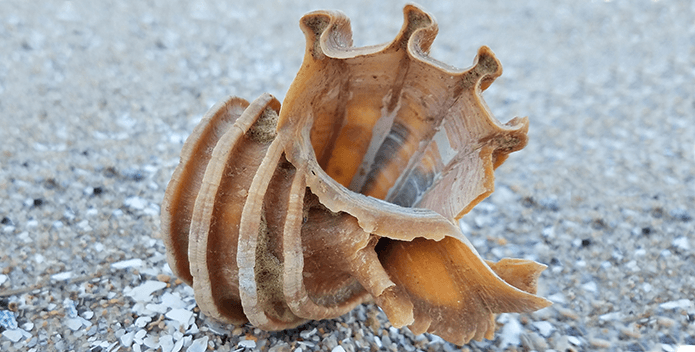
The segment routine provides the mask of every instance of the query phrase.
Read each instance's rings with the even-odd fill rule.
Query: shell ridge
[[[255,271],[256,261],[256,249],[258,245],[258,233],[261,221],[262,208],[264,196],[273,173],[267,170],[273,170],[278,163],[282,154],[282,148],[278,140],[273,140],[258,170],[267,172],[257,172],[248,191],[249,195],[243,208],[239,230],[237,261],[239,280],[239,290],[242,306],[245,314],[251,323],[256,326],[268,329],[274,329],[272,322],[265,313],[259,304]]]
[[[210,159],[205,157],[211,154],[206,153],[201,157],[193,157],[200,151],[208,151],[206,136],[210,136],[218,123],[227,122],[220,112],[224,108],[234,121],[240,117],[249,103],[245,100],[234,96],[228,96],[208,110],[199,124],[193,130],[183,145],[180,158],[180,163],[175,170],[166,190],[161,209],[161,233],[167,252],[167,260],[171,264],[172,271],[186,283],[191,285],[192,279],[188,255],[188,244],[192,207],[195,202],[195,196],[190,202],[184,203],[180,200],[184,195],[179,194],[184,191],[196,193],[200,186],[190,185],[197,182],[191,176],[196,170],[203,168]],[[240,107],[242,111],[229,111],[233,107]]]
[[[297,315],[305,318],[314,319],[314,317],[306,313],[304,307],[307,300],[307,295],[303,283],[302,275],[304,264],[300,233],[302,224],[304,220],[303,213],[304,196],[306,187],[304,173],[305,175],[305,168],[298,168],[291,186],[289,204],[283,231],[283,254],[285,261],[283,276],[283,291],[286,297],[290,309]]]
[[[288,255],[285,261],[291,261],[295,259],[303,263],[293,268],[286,268],[284,275],[285,294],[288,299],[288,306],[298,316],[313,319],[320,319],[345,314],[363,301],[368,294],[360,285],[358,291],[327,289],[332,284],[322,285],[311,289],[320,291],[310,291],[305,281],[312,277],[311,272],[306,272],[301,269],[307,265],[303,257],[307,252],[311,256],[331,257],[337,271],[345,273],[349,271],[349,261],[346,250],[355,246],[361,247],[368,243],[368,234],[364,234],[356,239],[346,236],[342,236],[346,232],[342,224],[349,224],[350,218],[345,214],[334,214],[322,207],[310,189],[306,188],[306,195],[302,203],[296,203],[294,207],[302,207],[303,217],[296,216],[291,222],[286,223],[285,231],[292,230],[296,226],[301,226],[301,234],[290,234],[294,238],[290,240],[286,237],[283,242],[289,246],[284,247],[284,253]],[[334,228],[342,235],[339,236],[333,231],[322,228],[305,229],[311,222],[310,218],[315,205],[319,205],[320,211],[318,215],[331,222],[330,228]],[[306,249],[312,247],[312,243],[304,242],[306,233],[312,236],[323,236],[318,241],[322,244],[312,249]],[[293,180],[293,187],[301,187],[304,180]],[[327,240],[336,242],[330,245],[323,242]],[[339,301],[335,302],[335,297],[341,297]],[[292,258],[294,251],[296,258]]]
[[[213,294],[216,285],[220,284],[212,280],[208,268],[209,232],[216,220],[213,215],[220,180],[224,175],[228,160],[234,151],[234,146],[238,144],[244,133],[244,126],[251,126],[259,116],[248,109],[250,103],[242,114],[228,129],[216,143],[204,174],[198,196],[193,207],[190,228],[188,254],[191,265],[191,270],[194,290],[198,304],[216,318],[228,321],[232,318],[224,316],[217,306],[217,301]],[[225,104],[220,108],[226,108]],[[216,160],[220,162],[211,162]]]
[[[275,169],[263,197],[263,204],[261,208],[260,224],[257,234],[254,271],[256,284],[257,302],[271,322],[266,328],[279,329],[289,328],[302,323],[306,320],[294,314],[288,304],[284,288],[284,273],[287,266],[291,267],[297,265],[289,258],[285,258],[283,243],[284,230],[293,196],[291,192],[297,175],[294,167],[282,155],[278,165]],[[268,153],[273,153],[272,148]]]
[[[214,233],[218,219],[219,197],[227,193],[220,193],[220,189],[223,180],[232,181],[238,177],[230,177],[227,168],[229,163],[238,151],[238,146],[249,141],[244,139],[247,132],[256,124],[268,107],[279,110],[279,102],[268,94],[264,94],[251,103],[246,104],[246,108],[239,118],[225,131],[214,147],[204,175],[199,195],[193,208],[194,215],[192,219],[189,250],[191,254],[191,262],[194,269],[194,287],[198,304],[212,316],[225,321],[236,323],[240,322],[241,308],[237,282],[229,282],[232,278],[218,280],[221,273],[214,271],[217,264],[216,260],[221,250],[217,242],[230,233]],[[232,292],[220,298],[219,293],[230,288]],[[220,109],[226,109],[229,105],[224,105]]]
[[[318,320],[341,315],[352,309],[354,305],[350,305],[346,307],[330,307],[322,306],[311,300],[304,284],[303,270],[304,266],[304,260],[302,247],[301,228],[305,219],[303,215],[304,195],[307,188],[305,178],[305,169],[302,164],[296,171],[291,187],[288,210],[283,231],[283,254],[285,261],[283,276],[283,290],[288,306],[295,315],[302,318]]]

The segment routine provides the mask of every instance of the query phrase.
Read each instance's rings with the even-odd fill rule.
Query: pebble
[[[503,313],[505,314],[500,314],[500,318],[498,318],[498,321],[504,321],[504,325],[499,332],[500,339],[501,341],[499,347],[504,350],[508,346],[519,346],[521,343],[520,334],[521,336],[522,329],[521,325],[518,320],[514,315]]]
[[[85,232],[89,232],[93,230],[93,229],[90,225],[89,221],[88,220],[84,220],[76,224],[76,226]]]
[[[186,352],[203,352],[207,349],[208,345],[208,338],[209,337],[205,336],[204,337],[193,340],[193,341],[189,347],[187,348]]]
[[[550,320],[557,314],[555,314],[556,310],[552,307],[554,306],[550,306],[539,310],[531,314],[533,318],[533,319],[541,321]]]
[[[117,262],[111,264],[111,267],[115,269],[135,268],[140,267],[143,265],[143,260],[138,258],[134,259],[133,259]]]
[[[148,335],[144,340],[143,338],[143,344],[149,348],[152,349],[157,349],[159,346],[159,344],[157,336],[152,335]]]
[[[161,300],[162,304],[170,308],[175,309],[179,308],[183,308],[187,305],[183,301],[178,294],[172,294],[168,292],[166,292],[162,295]]]
[[[191,319],[193,315],[193,312],[183,309],[173,309],[164,315],[166,317],[179,323],[179,325],[186,329],[189,327]]]
[[[268,352],[290,352],[291,350],[290,345],[285,342],[279,342],[278,344],[268,349]]]
[[[597,282],[591,281],[586,283],[581,286],[585,291],[588,291],[593,293],[597,293],[598,291],[598,287],[596,283]]]
[[[566,303],[566,300],[563,294],[558,292],[558,293],[553,294],[548,296],[547,299],[555,303],[564,304]]]
[[[125,199],[124,204],[126,207],[129,207],[136,210],[143,210],[148,204],[147,200],[144,199],[136,196],[134,196]]]
[[[557,351],[576,351],[571,345],[569,341],[568,336],[561,336],[561,337],[554,341],[554,346]]]
[[[139,328],[144,328],[148,323],[152,321],[152,318],[148,316],[142,316],[144,317],[139,317],[135,320],[134,325],[135,326]]]
[[[193,323],[189,329],[187,331],[186,329],[186,334],[196,334],[200,331],[196,323]]]
[[[625,335],[634,339],[638,339],[642,337],[642,334],[636,329],[634,325],[631,325],[627,327],[620,327],[619,329],[620,333],[621,333]]]
[[[588,341],[591,346],[595,348],[607,348],[611,347],[611,342],[607,340],[598,338],[592,338],[588,340]]]
[[[152,294],[153,293],[166,287],[168,285],[163,282],[153,280],[149,280],[144,283],[130,290],[124,291],[124,295],[131,297],[138,302],[149,302],[153,299]]]
[[[541,321],[537,322],[533,322],[532,325],[538,329],[538,331],[542,336],[546,337],[550,337],[550,336],[555,329],[556,328],[546,321]]]
[[[162,352],[171,352],[174,348],[174,337],[170,335],[164,335],[159,338],[159,345],[162,349]]]
[[[27,342],[26,346],[27,348],[31,348],[35,347],[38,343],[38,339],[35,337],[33,337]],[[30,351],[32,351],[31,349]]]
[[[120,337],[120,341],[123,346],[126,347],[130,347],[133,342],[135,334],[135,332],[131,332],[133,331],[126,333],[122,336]]]
[[[141,329],[137,331],[134,336],[134,339],[139,340],[140,340],[139,344],[143,343],[141,342],[142,338],[144,338],[147,333],[144,329]]]
[[[188,339],[184,338],[180,339],[174,341],[176,341],[173,346],[170,352],[180,352],[185,343]],[[187,336],[187,338],[191,338],[191,336]]]
[[[145,305],[145,309],[146,309],[159,314],[164,314],[168,311],[170,307],[164,304],[150,304],[152,303]]]
[[[383,346],[381,339],[380,340],[379,336],[374,335],[373,338],[378,348],[382,348]]]
[[[241,340],[238,344],[239,348],[240,347],[251,349],[256,348],[256,341],[252,340]]]
[[[580,319],[579,318],[579,317],[574,311],[570,309],[557,306],[555,308],[561,316],[571,319],[576,320]]]
[[[670,328],[676,325],[676,321],[673,319],[667,317],[663,317],[659,316],[661,317],[657,317],[657,324],[666,328]]]
[[[528,349],[532,350],[536,350],[545,351],[548,347],[546,340],[538,334],[534,332],[530,332],[527,334],[522,334],[522,346]],[[523,345],[525,339],[528,345]]]
[[[305,330],[301,332],[300,333],[300,337],[303,339],[307,340],[317,332],[317,330],[318,329],[314,328],[311,330]]]
[[[610,321],[614,321],[622,319],[622,313],[620,312],[610,312],[612,313],[607,313],[599,316],[599,319],[602,320]]]
[[[576,346],[580,346],[581,345],[581,341],[575,336],[568,336],[567,338],[570,343]]]
[[[82,328],[83,324],[81,319],[77,318],[68,318],[70,319],[66,319],[65,323],[71,330],[76,331],[81,328]]]
[[[13,342],[18,342],[24,335],[25,331],[21,329],[17,328],[13,329],[9,329],[2,332],[2,335],[8,339]]]
[[[635,273],[640,271],[641,269],[637,263],[637,261],[636,260],[632,260],[625,264],[625,267],[631,272]]]
[[[682,309],[686,309],[690,307],[692,303],[689,299],[683,299],[675,301],[671,301],[660,304],[661,309],[675,309],[679,308]]]
[[[191,344],[192,339],[193,341],[193,336],[189,335],[185,336],[179,341],[183,341],[183,346],[190,346]]]
[[[70,279],[71,277],[72,279],[72,272],[70,271],[66,272],[63,272],[55,274],[51,276],[51,279],[57,281],[65,281]]]

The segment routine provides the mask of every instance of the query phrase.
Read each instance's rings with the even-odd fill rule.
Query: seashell
[[[472,339],[493,338],[495,314],[503,312],[530,312],[550,305],[549,301],[535,295],[538,276],[546,266],[529,260],[506,259],[496,262],[484,261],[459,228],[457,220],[493,191],[493,171],[512,153],[527,143],[528,118],[515,118],[503,125],[492,116],[480,95],[502,72],[500,64],[488,47],[480,47],[472,67],[459,71],[426,55],[438,30],[433,17],[412,4],[404,8],[405,23],[392,43],[358,48],[352,47],[349,19],[341,12],[321,11],[306,14],[299,22],[308,42],[303,63],[282,104],[267,93],[250,103],[232,96],[212,107],[184,144],[180,162],[168,186],[162,208],[162,232],[173,272],[193,287],[199,308],[209,317],[237,325],[247,321],[264,330],[283,330],[313,320],[337,317],[373,298],[395,327],[409,326],[413,333],[431,332],[460,345]]]

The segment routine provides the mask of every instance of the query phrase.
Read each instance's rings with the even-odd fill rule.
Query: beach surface
[[[390,42],[402,26],[402,1],[220,1],[0,1],[0,350],[5,351],[286,351],[686,351],[682,346],[695,344],[695,10],[692,1],[568,1],[546,2],[493,1],[419,1],[436,18],[440,28],[429,55],[461,69],[470,66],[480,45],[492,48],[505,70],[483,95],[491,111],[503,123],[518,115],[530,117],[529,146],[511,156],[495,173],[495,192],[461,220],[462,229],[484,259],[496,260],[507,257],[533,259],[548,266],[539,279],[539,294],[555,304],[532,314],[500,314],[495,338],[457,346],[431,334],[414,335],[406,328],[396,330],[374,304],[366,304],[337,319],[311,322],[290,331],[266,332],[252,327],[217,324],[198,311],[192,289],[170,273],[160,232],[160,204],[185,140],[210,106],[231,94],[250,100],[267,91],[282,100],[301,63],[305,45],[298,23],[302,15],[316,9],[340,9],[350,17],[355,47]]]

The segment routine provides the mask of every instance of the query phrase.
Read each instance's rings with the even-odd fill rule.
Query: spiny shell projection
[[[306,321],[338,317],[366,300],[373,299],[396,327],[408,325],[414,333],[431,332],[460,345],[472,339],[493,338],[495,313],[532,311],[548,306],[549,302],[535,295],[537,279],[545,266],[529,260],[505,259],[495,263],[483,260],[459,228],[457,220],[493,191],[493,171],[511,153],[526,145],[527,118],[515,118],[503,125],[489,113],[481,94],[503,70],[489,48],[481,47],[472,67],[462,71],[429,58],[427,54],[438,28],[432,16],[412,4],[404,8],[405,23],[393,42],[383,45],[353,48],[348,17],[339,12],[318,11],[305,15],[300,22],[307,41],[305,59],[282,105],[268,93],[250,103],[232,96],[211,109],[184,144],[179,164],[167,189],[162,210],[162,230],[172,271],[194,288],[197,303],[206,315],[234,325],[248,321],[264,330],[278,330],[296,327]]]

